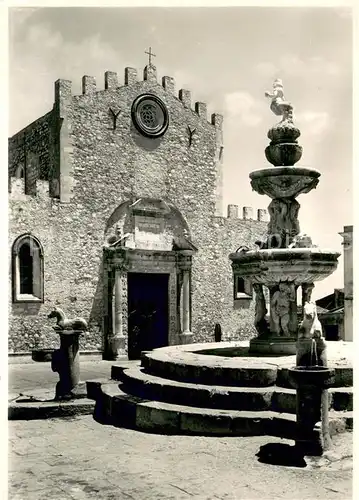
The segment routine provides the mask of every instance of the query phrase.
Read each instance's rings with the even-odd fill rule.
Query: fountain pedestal
[[[63,330],[55,327],[54,329],[60,336],[60,348],[53,353],[51,366],[53,371],[58,373],[60,379],[56,386],[55,400],[68,400],[74,398],[73,390],[79,385],[80,379],[80,365],[79,342],[79,336],[84,332],[77,330]]]
[[[334,385],[335,377],[335,370],[322,366],[298,366],[289,370],[289,376],[294,386],[296,387],[297,395],[296,411],[297,415],[297,425],[296,446],[303,455],[319,456],[331,447],[331,441],[329,429],[329,407],[328,388]]]

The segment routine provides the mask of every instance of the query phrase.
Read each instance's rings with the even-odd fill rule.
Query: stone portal
[[[141,198],[134,202],[124,202],[113,213],[108,222],[105,234],[103,274],[104,292],[104,358],[114,360],[121,353],[128,351],[129,358],[134,359],[139,358],[141,351],[169,345],[191,343],[193,336],[191,329],[191,280],[192,258],[197,249],[191,241],[189,227],[181,214],[175,206],[164,201],[150,198]]]
[[[135,273],[128,273],[128,355],[129,359],[139,359],[142,351],[150,350],[168,345],[169,317],[169,274]]]

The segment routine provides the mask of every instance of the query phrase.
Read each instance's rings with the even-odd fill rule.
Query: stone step
[[[271,435],[295,440],[296,430],[296,415],[288,413],[280,413],[272,411],[252,411],[222,410],[210,408],[200,408],[143,399],[129,394],[122,387],[115,383],[101,385],[101,393],[96,402],[94,417],[100,422],[152,432],[171,434],[179,434],[243,436],[258,435]],[[352,412],[330,412],[330,421],[335,423],[333,432],[342,432],[352,427]]]
[[[122,374],[121,380],[124,384],[127,392],[142,398],[199,407],[255,411],[270,410],[281,412],[296,413],[296,390],[276,386],[264,387],[251,387],[213,386],[175,381],[155,376],[147,373],[142,369],[136,367],[129,369],[125,369]],[[353,395],[352,388],[329,389],[330,407],[336,410],[353,410]]]
[[[141,366],[145,368],[147,372],[161,377],[179,381],[209,385],[214,385],[242,387],[267,387],[275,384],[277,376],[277,366],[273,364],[253,361],[249,362],[245,365],[236,364],[232,361],[226,365],[222,360],[216,364],[193,364],[164,358],[162,353],[154,352],[145,354],[141,360]]]
[[[181,356],[176,356],[162,348],[151,352],[142,353],[141,365],[149,373],[164,378],[184,382],[208,385],[244,387],[266,387],[274,385],[284,387],[293,388],[289,378],[289,366],[281,366],[253,358],[240,359],[230,358],[222,358],[206,356],[203,360],[188,353],[181,353]],[[335,366],[335,387],[351,387],[353,383],[353,369],[349,366]],[[112,366],[111,378],[119,380],[124,368]]]

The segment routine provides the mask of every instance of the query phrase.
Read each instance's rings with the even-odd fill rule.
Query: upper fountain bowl
[[[284,167],[274,167],[257,170],[250,173],[251,185],[253,189],[260,194],[265,194],[274,199],[279,198],[294,198],[302,193],[307,193],[316,187],[319,182],[320,172],[314,169],[303,167],[286,166]]]
[[[274,286],[286,281],[293,282],[298,286],[304,283],[311,283],[322,280],[330,275],[337,269],[339,253],[331,250],[315,248],[297,248],[271,249],[243,251],[236,252],[229,255],[232,265],[234,275],[243,278],[247,278],[253,283],[262,284],[266,286]]]

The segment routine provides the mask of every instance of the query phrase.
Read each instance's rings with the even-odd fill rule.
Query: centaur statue
[[[60,348],[54,351],[51,366],[53,371],[58,373],[60,379],[56,386],[55,400],[69,400],[75,397],[79,397],[74,392],[78,385],[80,380],[79,349],[79,337],[82,333],[81,332],[87,331],[87,322],[82,318],[76,318],[72,320],[67,319],[64,312],[60,308],[56,307],[48,314],[48,318],[57,318],[57,325],[53,328],[60,336]]]
[[[48,316],[48,318],[57,318],[57,328],[63,330],[69,330],[86,331],[88,327],[86,320],[80,317],[71,320],[66,318],[66,316],[63,310],[57,307],[55,307]]]

